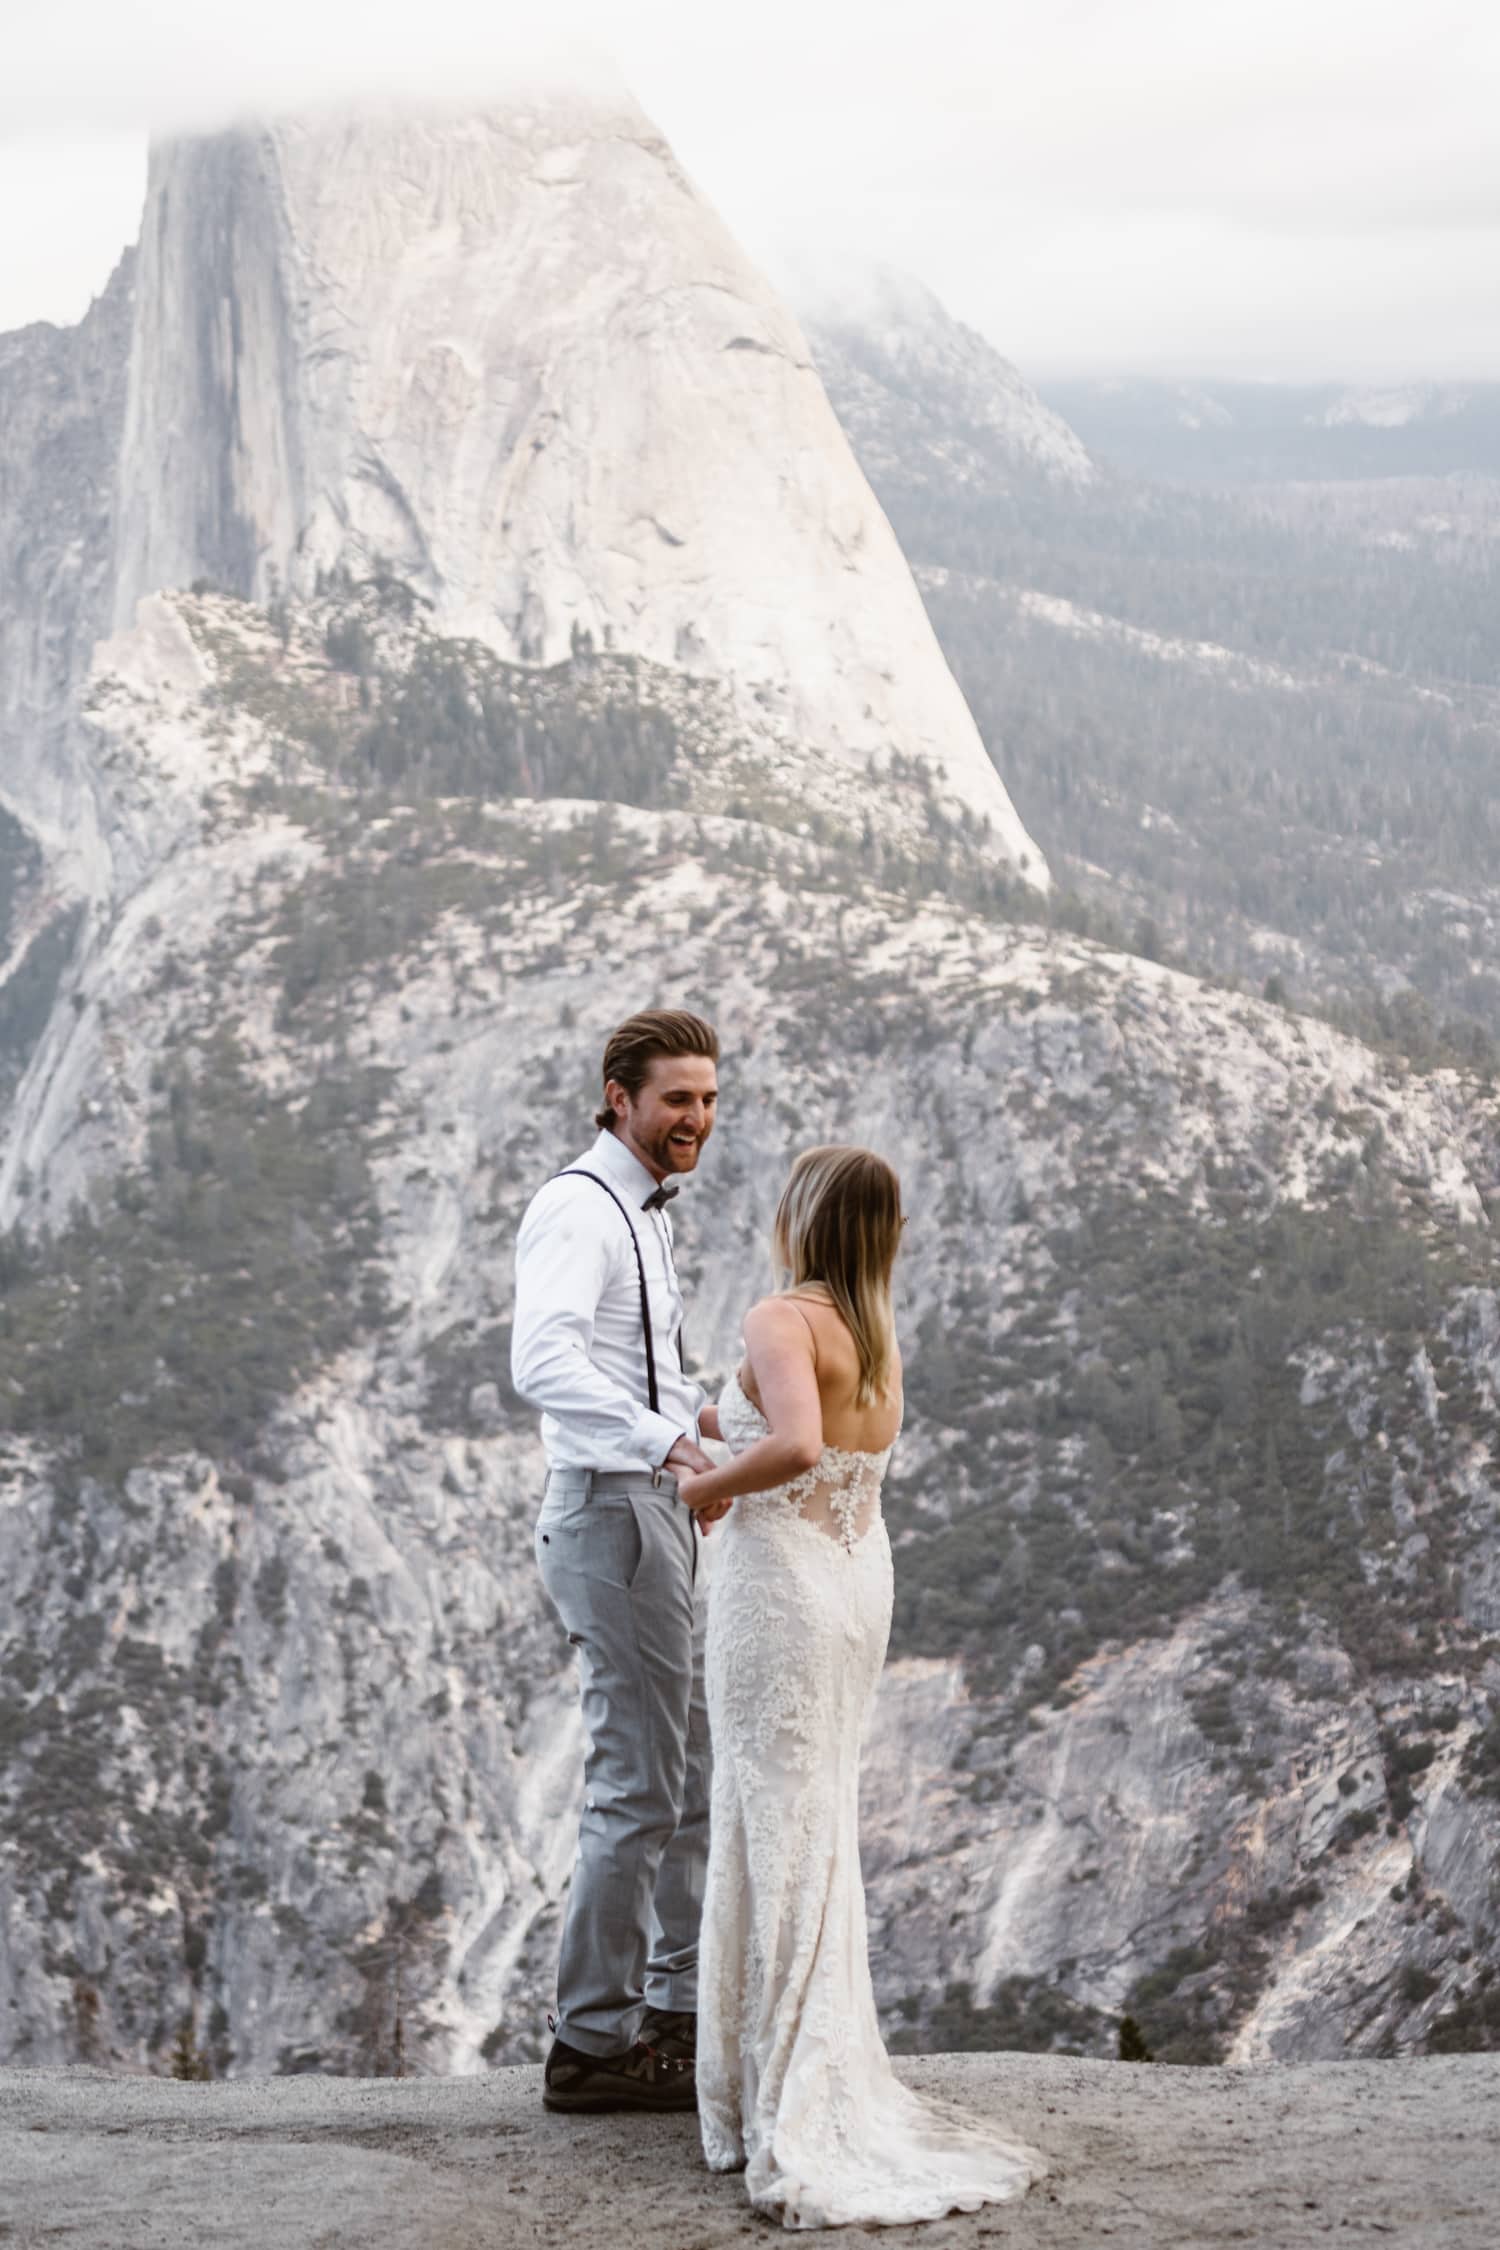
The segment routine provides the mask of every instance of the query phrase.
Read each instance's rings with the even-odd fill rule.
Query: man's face
[[[714,1123],[717,1099],[717,1078],[715,1062],[700,1056],[668,1057],[653,1056],[640,1091],[633,1097],[615,1081],[608,1082],[605,1096],[616,1115],[618,1135],[658,1179],[693,1171]]]

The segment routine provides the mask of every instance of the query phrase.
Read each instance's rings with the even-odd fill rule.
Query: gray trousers
[[[698,1934],[707,1858],[710,1749],[703,1675],[703,1603],[698,1597],[697,1532],[671,1478],[552,1470],[536,1527],[536,1553],[543,1584],[578,1654],[587,1748],[578,1852],[567,1900],[558,1971],[558,2037],[586,2054],[607,2056],[634,2043],[645,2003],[667,2010],[696,2009]]]

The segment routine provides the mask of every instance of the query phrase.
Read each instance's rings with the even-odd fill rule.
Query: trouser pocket
[[[536,1525],[535,1550],[543,1582],[570,1636],[576,1640],[601,1600],[628,1595],[640,1571],[644,1555],[643,1529],[630,1494],[565,1492],[546,1496]]]

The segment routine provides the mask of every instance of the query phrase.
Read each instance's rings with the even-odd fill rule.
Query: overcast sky
[[[581,40],[601,42],[730,224],[762,256],[782,241],[891,261],[916,272],[1032,375],[1069,371],[1139,371],[1378,381],[1416,374],[1500,376],[1500,7],[1433,0],[943,0],[622,0],[560,8]],[[138,225],[147,132],[208,126],[245,110],[388,92],[480,99],[505,93],[542,0],[522,11],[500,0],[55,0],[7,23],[0,101],[0,327],[78,317]]]

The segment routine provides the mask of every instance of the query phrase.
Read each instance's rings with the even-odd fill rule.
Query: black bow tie
[[[663,1183],[643,1200],[642,1209],[648,1211],[660,1210],[679,1193],[677,1184]]]

